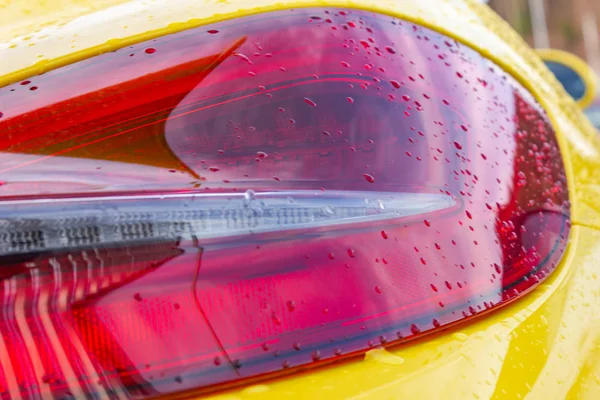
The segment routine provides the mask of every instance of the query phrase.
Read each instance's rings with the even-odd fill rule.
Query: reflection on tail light
[[[74,396],[143,397],[217,385],[286,369],[319,363],[435,330],[499,306],[531,289],[558,266],[569,234],[569,205],[562,159],[549,121],[535,100],[513,79],[474,51],[430,30],[389,17],[358,11],[310,9],[285,11],[232,20],[175,34],[92,58],[0,89],[0,180],[0,283],[0,394],[27,397]]]

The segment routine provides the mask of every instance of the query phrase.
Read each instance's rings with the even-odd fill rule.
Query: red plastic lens
[[[94,395],[143,397],[214,385],[331,359],[431,331],[501,305],[536,286],[559,263],[569,234],[569,206],[564,167],[552,128],[541,106],[513,79],[478,53],[433,31],[386,16],[357,11],[297,9],[237,19],[175,34],[82,61],[0,89],[0,258],[0,393],[11,396]]]

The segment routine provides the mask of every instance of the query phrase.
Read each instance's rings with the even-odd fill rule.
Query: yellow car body
[[[8,84],[122,46],[209,23],[263,12],[302,7],[338,7],[362,9],[398,17],[440,32],[475,49],[503,68],[526,87],[545,108],[554,126],[566,166],[572,210],[572,225],[570,241],[561,265],[544,283],[522,298],[495,311],[428,336],[399,345],[370,351],[364,355],[324,366],[209,393],[184,393],[183,397],[205,395],[214,399],[352,398],[389,399],[393,398],[554,399],[600,399],[600,201],[600,141],[597,133],[572,99],[568,97],[532,49],[504,22],[486,6],[465,0],[188,0],[4,0],[0,5],[0,87]]]

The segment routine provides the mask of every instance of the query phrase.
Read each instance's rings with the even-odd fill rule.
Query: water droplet
[[[295,310],[296,306],[295,302],[290,300],[289,302],[288,300],[286,304],[289,311],[292,312]]]
[[[410,329],[413,334],[417,334],[420,333],[420,329],[414,324],[411,324]]]
[[[389,365],[400,365],[404,364],[404,359],[401,357],[390,352],[383,348],[377,348],[368,351],[365,355],[365,361],[369,361],[376,362]]]
[[[471,213],[467,210],[465,210],[465,213],[468,218],[471,219],[473,218]]]
[[[305,103],[311,106],[316,107],[317,105],[314,101],[306,97],[305,96],[304,101]]]
[[[399,89],[401,88],[401,86],[399,82],[394,80],[391,80],[390,82],[394,88]]]
[[[460,143],[455,141],[454,144],[454,145],[458,150],[462,150],[463,147],[462,146]]]
[[[354,99],[351,97],[347,97],[347,101],[351,104],[355,103],[354,102]]]
[[[139,293],[135,293],[134,295],[134,299],[139,302],[141,302],[143,300],[141,294]]]
[[[345,67],[350,67],[350,64],[348,62],[343,61],[342,60],[341,65]]]
[[[211,171],[212,172],[217,172],[221,170],[218,167],[212,166],[208,168],[210,172]]]
[[[262,384],[256,384],[258,385],[253,385],[245,388],[242,392],[245,394],[249,394],[252,395],[265,393],[269,391],[270,391],[270,387],[266,385]]]
[[[334,253],[330,253],[329,252],[328,257],[330,260],[334,260],[335,259],[335,255]]]
[[[468,131],[468,129],[465,125],[461,125],[461,129],[466,132]]]
[[[249,205],[252,201],[254,201],[256,197],[256,193],[252,189],[248,189],[244,194],[244,204],[245,206]]]
[[[220,357],[216,356],[213,360],[214,365],[218,366],[221,365],[221,361]]]
[[[233,55],[239,59],[251,65],[254,63],[245,55],[241,53],[234,53]]]
[[[428,227],[432,226],[431,225],[430,221],[428,220],[424,220],[424,224]]]
[[[39,88],[37,86],[33,86],[28,90],[33,91],[35,91]]]
[[[282,321],[281,320],[274,311],[271,316],[272,320],[275,325],[281,325]]]
[[[293,346],[293,347],[296,351],[300,351],[301,350],[301,346],[300,343],[296,342]]]
[[[350,248],[347,250],[349,257],[354,258],[356,257],[356,251],[354,249]]]
[[[325,205],[325,206],[322,210],[322,214],[327,217],[331,217],[335,215],[335,209],[330,205]]]
[[[381,294],[382,294],[382,291],[380,287],[379,286],[375,286],[374,289],[376,293]]]
[[[402,99],[405,101],[410,101],[411,97],[410,99],[410,96],[406,95],[402,95]]]
[[[212,30],[208,30],[207,33],[211,34],[215,34],[219,33],[219,31],[215,29],[210,29]]]
[[[433,291],[438,292],[438,288],[433,284],[430,285]]]
[[[387,46],[385,48],[387,52],[391,54],[395,54],[396,52],[394,48]]]
[[[156,51],[156,49],[152,48],[146,48],[145,51],[146,54],[154,54]]]
[[[269,155],[265,152],[259,151],[260,152],[256,152],[258,153],[256,154],[258,158],[263,159],[267,157]]]
[[[384,230],[381,231],[381,235],[384,239],[388,239],[388,233]]]
[[[315,361],[315,362],[320,360],[321,359],[321,355],[320,351],[316,350],[312,352],[311,355],[312,360]]]
[[[372,175],[364,173],[366,174],[363,175],[366,180],[370,183],[374,183],[375,182],[375,178]]]

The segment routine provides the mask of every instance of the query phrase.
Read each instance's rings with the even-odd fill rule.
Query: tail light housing
[[[493,309],[529,291],[555,269],[562,256],[569,233],[569,204],[563,162],[550,121],[533,97],[504,71],[471,49],[434,31],[391,17],[356,10],[296,9],[235,19],[174,34],[91,58],[0,89],[0,152],[0,393],[21,397],[71,396],[147,397],[241,381],[274,372],[322,363],[439,329]]]

